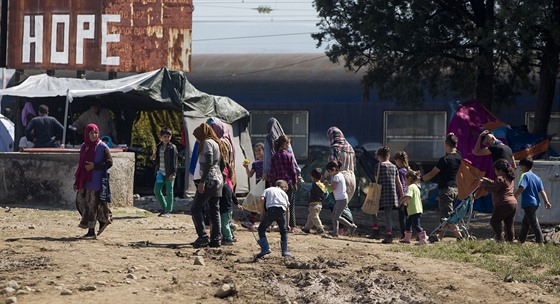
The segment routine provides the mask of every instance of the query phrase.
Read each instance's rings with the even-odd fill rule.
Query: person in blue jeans
[[[535,235],[535,239],[536,243],[542,245],[543,243],[543,237],[540,225],[537,218],[536,212],[540,205],[539,193],[542,197],[546,209],[550,209],[551,205],[546,194],[541,178],[532,171],[533,163],[533,159],[530,157],[520,159],[519,164],[523,173],[520,179],[518,188],[514,194],[516,198],[521,194],[522,201],[521,206],[525,213],[522,222],[522,226],[518,240],[520,244],[525,242],[530,228],[532,228]]]
[[[287,257],[292,257],[292,254],[288,250],[288,240],[287,219],[289,219],[289,207],[290,203],[287,192],[289,188],[288,183],[284,180],[277,180],[275,183],[275,187],[270,187],[265,190],[261,198],[261,200],[265,205],[264,211],[262,215],[262,220],[258,228],[258,232],[259,238],[258,243],[262,249],[254,258],[260,258],[271,253],[266,234],[267,229],[275,220],[278,225],[281,238],[281,244],[282,256]]]
[[[172,132],[169,128],[163,128],[160,132],[160,143],[158,143],[152,155],[152,160],[155,161],[156,167],[156,180],[154,186],[154,193],[161,208],[160,214],[157,216],[164,217],[170,217],[170,214],[173,209],[174,191],[174,185],[177,169],[177,158],[178,154],[176,146],[171,142]],[[162,190],[165,185],[166,196],[163,195]]]

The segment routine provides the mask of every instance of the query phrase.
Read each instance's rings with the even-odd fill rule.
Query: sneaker
[[[340,235],[336,232],[338,231],[331,231],[328,235],[334,238],[338,238],[339,236]]]
[[[213,248],[217,248],[221,247],[221,243],[218,239],[218,241],[210,241],[208,245],[208,246]]]
[[[190,244],[195,248],[200,248],[208,246],[209,242],[209,239],[207,238],[200,238],[200,237]]]
[[[99,229],[97,235],[100,235],[106,228],[106,227],[110,224],[105,222],[100,222]]]
[[[224,246],[230,246],[234,245],[234,241],[232,240],[226,240],[222,241],[221,245]],[[213,247],[212,245],[211,247]]]
[[[310,233],[310,229],[306,228],[302,228],[301,231],[307,234]]]
[[[163,213],[159,215],[161,217],[170,218],[170,214],[166,212],[167,213]]]
[[[316,229],[316,233],[320,235],[321,234],[325,233],[326,232],[322,229],[318,229],[317,231]]]
[[[82,238],[87,239],[96,239],[96,236],[97,235],[88,233],[84,235],[83,234]]]

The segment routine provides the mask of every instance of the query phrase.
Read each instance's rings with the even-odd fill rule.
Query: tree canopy
[[[314,0],[320,20],[318,24],[320,31],[312,36],[319,45],[327,45],[326,53],[333,62],[343,60],[346,67],[352,70],[364,70],[363,86],[367,90],[375,87],[381,99],[393,99],[411,107],[419,106],[426,94],[462,98],[475,97],[490,110],[502,104],[510,104],[515,96],[522,90],[536,91],[535,70],[543,64],[543,54],[547,44],[558,46],[560,40],[551,34],[560,32],[560,27],[554,18],[558,18],[558,0],[528,1],[470,0]],[[554,57],[558,62],[558,53]],[[552,104],[552,98],[547,103]]]

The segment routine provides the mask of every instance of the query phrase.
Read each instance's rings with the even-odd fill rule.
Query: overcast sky
[[[311,33],[318,31],[316,25],[318,21],[317,14],[312,5],[312,0],[262,0],[194,0],[193,25],[192,36],[193,54],[230,53],[322,53],[324,49],[319,49],[315,47],[316,42],[310,37]],[[259,13],[259,9],[272,10],[268,13]]]

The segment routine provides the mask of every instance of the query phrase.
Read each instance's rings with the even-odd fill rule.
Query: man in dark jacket
[[[25,130],[25,134],[28,139],[33,139],[34,145],[35,148],[56,147],[60,145],[60,142],[64,129],[61,123],[55,117],[48,116],[49,110],[48,106],[44,105],[40,105],[38,110],[39,116],[33,118],[28,124]]]

